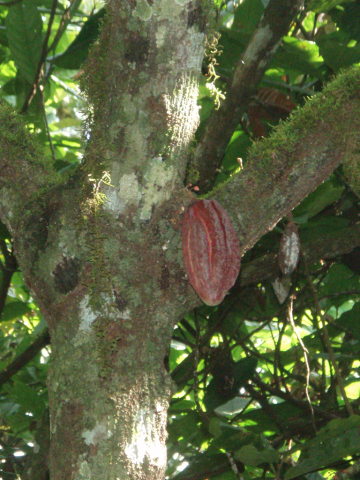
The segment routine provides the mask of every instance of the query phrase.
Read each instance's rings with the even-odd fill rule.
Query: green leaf
[[[13,302],[7,303],[4,308],[0,319],[0,322],[3,322],[22,317],[24,315],[31,312],[31,308],[26,303],[19,301],[15,301]]]
[[[223,470],[226,465],[230,471],[231,467],[229,461],[227,457],[224,453],[219,453],[210,455],[205,452],[204,454],[199,454],[196,458],[190,465],[172,479],[175,480],[187,480],[193,478],[199,478],[204,479],[211,476],[212,477],[218,472]]]
[[[329,205],[340,199],[344,189],[344,187],[335,185],[330,179],[319,186],[315,191],[308,195],[304,201],[293,211],[294,221],[301,224],[306,222],[310,218],[316,215]]]
[[[350,39],[347,35],[338,31],[319,38],[317,41],[320,53],[324,59],[325,63],[331,67],[336,72],[343,68],[349,67],[355,64],[360,64],[360,45],[354,40]]]
[[[6,31],[9,44],[15,63],[27,81],[32,84],[37,70],[42,48],[42,18],[35,4],[32,0],[25,0],[9,7],[9,12],[6,18]]]
[[[348,0],[311,0],[308,5],[306,9],[311,10],[317,13],[322,13],[327,11],[341,4],[346,2]]]
[[[355,415],[346,419],[339,419],[333,420],[324,428],[319,431],[316,437],[300,445],[296,446],[286,454],[289,455],[298,450],[302,451],[299,461],[299,464],[289,469],[285,475],[285,480],[290,480],[301,475],[322,469],[351,455],[358,454],[360,447],[360,435],[359,431],[360,423],[360,416]]]
[[[272,68],[277,67],[283,69],[286,73],[304,74],[306,73],[315,77],[321,75],[319,68],[323,63],[323,59],[320,54],[318,46],[313,42],[298,39],[294,37],[284,37],[283,41],[280,47],[278,48],[271,66]]]
[[[264,11],[264,6],[262,0],[246,0],[241,2],[239,6],[235,9],[234,21],[232,26],[232,30],[238,30],[245,34],[251,35],[257,26],[259,22]]]
[[[285,402],[275,404],[271,404],[270,407],[273,412],[274,416],[278,416],[282,420],[284,424],[292,428],[294,424],[299,428],[303,425],[311,425],[311,419],[308,414],[292,405]],[[272,418],[261,408],[257,408],[242,415],[242,423],[248,431],[259,433],[262,433],[267,431],[274,432],[278,431],[278,428]]]
[[[321,290],[321,295],[331,295],[338,294],[340,291],[345,293],[351,290],[355,290],[359,288],[359,276],[354,274],[350,269],[345,266],[341,264],[337,264],[332,266],[329,270],[328,274],[323,282],[324,286]]]
[[[262,464],[267,463],[272,463],[277,462],[279,458],[279,454],[277,450],[264,450],[260,451],[253,445],[246,445],[234,454],[234,458],[242,462],[246,465],[253,466],[251,467],[256,467]]]
[[[10,396],[16,400],[24,414],[31,413],[36,419],[40,418],[45,408],[44,399],[32,388],[22,382],[17,381],[11,386],[6,383],[5,389]]]
[[[336,325],[343,328],[346,332],[351,332],[352,336],[358,341],[360,341],[360,302],[357,302],[350,311],[344,312],[336,322]]]
[[[60,55],[55,58],[54,64],[59,67],[69,69],[79,69],[84,61],[86,60],[90,47],[94,41],[98,39],[101,21],[106,13],[104,8],[89,18],[84,24],[79,34],[63,54]]]
[[[337,25],[340,29],[349,35],[349,37],[358,41],[360,40],[360,2],[354,2],[346,5],[341,9],[336,9],[331,12],[331,18]]]

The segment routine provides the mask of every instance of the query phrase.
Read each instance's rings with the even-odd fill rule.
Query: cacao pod
[[[295,269],[298,263],[300,255],[300,239],[297,226],[292,223],[288,223],[282,235],[280,243],[279,258],[279,265],[282,272],[285,277],[290,276]]]
[[[226,211],[216,200],[200,200],[188,209],[184,216],[182,230],[182,249],[184,264],[190,283],[205,304],[213,306],[220,304],[226,294],[234,284],[239,273],[241,256],[239,242],[233,225]]]

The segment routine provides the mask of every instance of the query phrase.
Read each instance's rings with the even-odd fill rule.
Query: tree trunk
[[[85,136],[87,145],[83,164],[78,174],[70,180],[61,179],[51,172],[51,165],[42,160],[32,138],[21,129],[17,134],[18,152],[12,152],[18,163],[3,158],[3,176],[27,189],[2,189],[2,217],[11,230],[15,241],[16,253],[25,278],[49,324],[53,357],[48,381],[51,419],[50,471],[52,480],[85,479],[162,479],[165,471],[167,410],[172,388],[170,377],[165,367],[173,326],[188,310],[195,296],[190,289],[182,267],[179,229],[182,214],[193,197],[182,188],[189,147],[198,124],[198,83],[201,67],[206,16],[199,4],[161,0],[152,5],[142,2],[113,0],[108,6],[108,12],[99,43],[94,47],[83,76],[84,89],[90,101]],[[2,119],[7,126],[3,133],[3,142],[19,120],[3,105]],[[24,145],[29,152],[25,157],[20,155]]]

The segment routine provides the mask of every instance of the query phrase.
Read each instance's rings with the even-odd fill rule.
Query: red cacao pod
[[[233,225],[226,211],[216,200],[200,200],[188,209],[184,216],[182,230],[182,249],[184,264],[190,283],[204,303],[213,306],[219,304],[233,285],[239,273],[240,265],[240,245]]]

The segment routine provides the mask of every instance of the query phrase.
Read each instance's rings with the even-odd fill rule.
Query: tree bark
[[[300,10],[304,7],[304,0],[271,0],[268,5],[259,24],[243,54],[235,66],[231,76],[225,87],[226,97],[217,111],[210,117],[203,134],[197,143],[194,155],[194,163],[199,177],[196,183],[202,193],[208,191],[214,183],[228,144],[247,107],[256,93],[265,72],[269,67],[280,44]]]
[[[87,144],[83,165],[76,175],[67,180],[53,172],[51,164],[42,158],[35,141],[8,107],[1,105],[1,172],[0,211],[14,238],[16,254],[25,278],[49,324],[52,349],[52,365],[48,380],[51,423],[50,471],[52,480],[105,479],[164,479],[166,460],[166,435],[167,409],[171,393],[171,379],[165,367],[173,326],[189,309],[194,296],[184,274],[179,246],[181,215],[192,197],[182,186],[190,144],[198,124],[197,98],[207,12],[197,3],[172,3],[162,0],[150,6],[146,1],[113,1],[108,4],[107,18],[98,43],[91,54],[84,73],[84,89],[91,103],[85,134]]]

